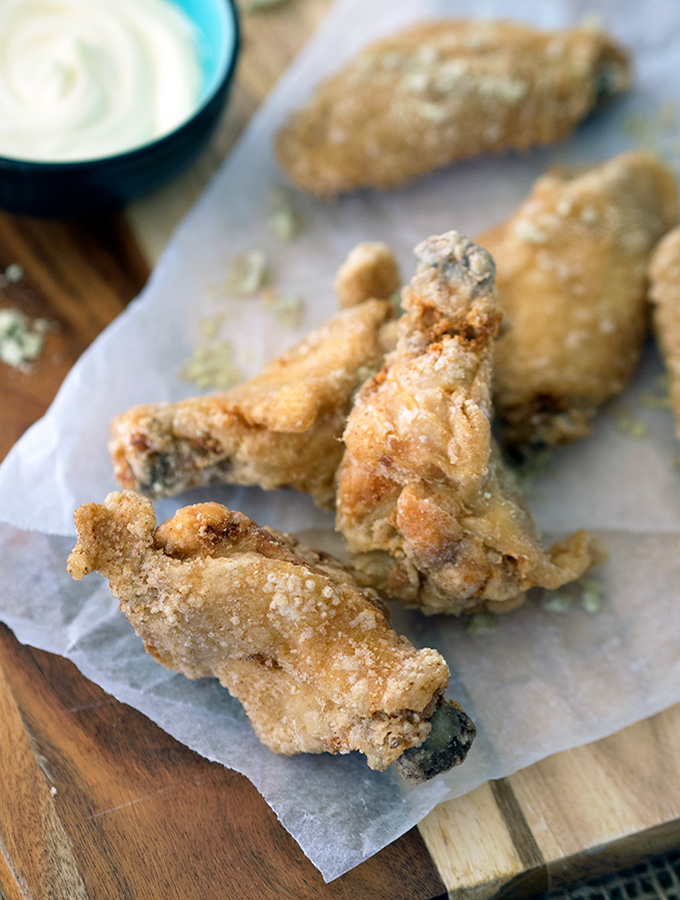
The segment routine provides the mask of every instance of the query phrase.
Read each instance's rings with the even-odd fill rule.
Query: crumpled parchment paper
[[[233,341],[238,365],[246,376],[335,311],[332,276],[348,250],[360,240],[385,240],[396,249],[407,280],[413,270],[411,248],[426,236],[452,228],[473,235],[510,214],[548,164],[600,160],[637,144],[641,131],[669,155],[679,149],[668,106],[680,78],[680,6],[673,0],[649,0],[643,7],[616,0],[593,3],[521,0],[512,5],[512,16],[549,28],[575,24],[592,12],[635,54],[636,86],[630,97],[585,125],[565,144],[524,155],[472,160],[389,194],[368,193],[324,203],[293,191],[293,200],[306,224],[300,237],[284,244],[267,230],[272,187],[286,181],[272,154],[272,135],[290,110],[301,103],[314,85],[366,41],[415,19],[445,15],[510,16],[501,0],[339,0],[318,32],[277,86],[196,206],[176,231],[143,294],[100,336],[72,370],[47,415],[22,438],[0,468],[0,616],[23,642],[67,656],[89,677],[119,699],[133,705],[194,750],[247,775],[327,881],[359,864],[422,819],[435,805],[555,752],[602,737],[680,700],[680,603],[680,473],[673,465],[678,453],[670,412],[648,398],[658,395],[659,362],[651,346],[628,392],[601,412],[592,437],[557,454],[530,484],[529,499],[540,526],[552,536],[585,526],[602,537],[610,557],[600,573],[605,598],[599,615],[589,614],[576,595],[561,615],[535,601],[499,620],[495,630],[473,634],[465,622],[393,609],[393,623],[419,646],[436,646],[452,667],[451,691],[476,721],[480,733],[465,765],[423,786],[407,787],[392,773],[372,773],[359,756],[280,758],[259,744],[239,704],[213,681],[192,682],[157,665],[146,653],[99,575],[76,585],[65,572],[66,557],[73,544],[72,511],[82,502],[102,499],[115,486],[106,449],[109,420],[134,403],[185,397],[197,392],[177,376],[183,361],[205,341],[200,322],[225,313],[222,336]],[[258,523],[332,542],[332,518],[290,492],[265,493],[255,489],[223,488],[199,491],[156,504],[159,521],[186,503],[210,497],[251,515]],[[230,299],[223,285],[233,255],[256,248],[266,252],[279,293],[304,297],[306,312],[299,328],[289,328],[255,299]]]

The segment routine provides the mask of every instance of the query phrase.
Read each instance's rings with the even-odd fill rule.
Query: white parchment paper
[[[453,228],[472,235],[509,215],[549,163],[599,160],[634,145],[624,126],[631,113],[652,119],[680,82],[680,7],[675,0],[650,0],[642,6],[619,0],[583,3],[554,0],[516,0],[511,15],[547,27],[569,26],[593,11],[634,53],[637,86],[629,98],[582,127],[566,144],[525,155],[473,160],[387,195],[369,192],[330,203],[295,194],[307,228],[293,244],[282,244],[266,230],[272,186],[286,181],[272,154],[272,135],[291,108],[300,104],[316,82],[369,39],[416,19],[442,15],[509,16],[502,0],[339,0],[319,31],[278,85],[197,205],[176,232],[143,294],[105,331],[74,367],[47,415],[24,436],[0,468],[0,616],[24,642],[67,656],[89,677],[203,755],[246,774],[327,881],[333,879],[378,851],[425,816],[436,804],[561,750],[601,737],[680,701],[680,474],[673,464],[678,452],[669,411],[644,404],[662,369],[651,347],[626,395],[601,413],[593,437],[559,453],[531,487],[530,502],[542,528],[557,535],[585,526],[602,536],[610,555],[602,573],[606,599],[600,615],[590,615],[577,604],[559,617],[534,602],[503,618],[492,633],[473,635],[463,622],[393,609],[393,622],[419,646],[437,646],[452,667],[451,690],[477,722],[479,735],[465,765],[419,788],[407,788],[393,774],[370,773],[361,757],[278,757],[259,744],[239,704],[213,681],[191,682],[162,668],[147,656],[99,575],[76,585],[64,572],[73,539],[72,511],[82,502],[102,499],[115,486],[106,449],[109,420],[134,403],[185,397],[196,392],[177,377],[182,362],[202,342],[200,320],[225,312],[224,334],[235,344],[239,364],[247,375],[336,311],[331,278],[348,250],[359,240],[385,240],[397,250],[407,279],[412,271],[411,248],[426,236]],[[197,492],[157,504],[159,521],[186,503],[210,496],[250,515],[260,523],[289,531],[332,529],[332,519],[293,493],[222,488]],[[267,252],[278,291],[304,296],[307,314],[299,330],[288,329],[256,300],[228,300],[222,286],[232,256],[255,247]],[[637,441],[619,431],[622,414],[643,424],[647,436]],[[667,111],[654,137],[669,151],[676,149]]]

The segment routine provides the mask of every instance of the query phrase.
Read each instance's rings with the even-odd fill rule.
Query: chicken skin
[[[627,53],[605,34],[587,28],[547,32],[510,22],[449,20],[417,24],[368,46],[319,88],[309,103],[292,117],[278,135],[277,148],[280,161],[295,184],[320,196],[330,196],[364,187],[390,188],[463,158],[483,153],[528,148],[564,140],[577,124],[606,101],[629,88],[630,77]]]
[[[599,551],[583,531],[545,551],[512,476],[503,463],[491,435],[491,383],[493,347],[502,317],[496,299],[493,261],[487,252],[454,231],[425,241],[415,249],[420,263],[409,288],[404,290],[397,348],[387,356],[382,371],[365,383],[357,397],[344,434],[346,450],[339,472],[336,527],[345,536],[357,580],[426,613],[467,613],[482,609],[502,611],[519,605],[529,587],[540,586],[553,589],[575,579],[599,559]]]
[[[151,655],[163,665],[190,678],[214,677],[241,701],[261,742],[281,754],[363,752],[370,767],[381,771],[399,759],[404,776],[419,782],[463,761],[475,733],[474,726],[457,704],[442,700],[450,670],[436,650],[415,648],[392,630],[372,592],[360,589],[346,570],[332,558],[300,546],[294,540],[259,527],[245,516],[213,502],[186,507],[158,527],[150,501],[135,492],[110,493],[103,504],[85,504],[74,513],[79,540],[69,558],[69,572],[77,580],[96,569],[108,579],[113,593]]]
[[[196,486],[218,483],[261,486],[266,489],[290,487],[310,494],[320,507],[334,506],[334,478],[343,450],[340,440],[354,391],[367,376],[380,367],[385,351],[382,330],[393,316],[393,307],[388,301],[370,300],[338,314],[282,356],[269,363],[259,375],[226,392],[169,404],[157,403],[133,407],[113,420],[109,447],[116,477],[122,488],[139,490],[152,497],[168,496]]]
[[[675,228],[660,242],[653,255],[649,269],[650,283],[650,297],[653,307],[654,326],[657,340],[669,377],[671,402],[676,424],[676,430],[680,439],[680,228]]]
[[[646,270],[653,246],[678,220],[677,184],[671,171],[652,154],[631,151],[589,169],[571,174],[549,173],[538,180],[527,200],[507,222],[475,238],[493,256],[500,303],[509,325],[496,347],[494,370],[494,402],[502,424],[505,444],[522,452],[531,448],[562,445],[587,434],[599,405],[625,388],[638,360],[647,333]]]

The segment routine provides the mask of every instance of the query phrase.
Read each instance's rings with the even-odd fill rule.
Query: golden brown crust
[[[387,356],[383,370],[361,388],[344,433],[347,450],[338,474],[337,527],[346,537],[357,579],[426,612],[464,613],[484,608],[500,611],[517,605],[531,586],[555,588],[580,576],[599,556],[583,531],[545,552],[530,515],[491,438],[491,356],[501,317],[496,302],[493,261],[486,251],[452,232],[425,242],[415,251],[421,261],[416,276],[403,294],[404,315],[400,321],[397,348]]]
[[[561,140],[604,99],[627,89],[630,81],[627,53],[603,33],[584,29],[542,32],[527,26],[505,22],[451,20],[419,24],[368,46],[321,86],[309,104],[294,115],[278,135],[277,147],[280,160],[294,182],[317,195],[332,195],[366,186],[389,188],[450,163],[482,152],[524,149]]]
[[[351,250],[342,266],[338,270],[333,285],[341,308],[349,308],[370,299],[380,299],[389,300],[401,286],[400,272],[392,251],[385,243],[360,243]]]
[[[269,363],[258,376],[225,393],[168,404],[161,403],[138,406],[117,417],[112,424],[110,447],[116,477],[122,488],[134,488],[156,497],[177,493],[188,488],[211,483],[256,484],[266,489],[290,487],[309,493],[320,506],[333,506],[335,472],[342,455],[341,437],[353,391],[382,362],[384,350],[380,331],[394,313],[387,301],[372,300],[337,315],[282,356]]]
[[[448,678],[447,664],[435,650],[418,650],[393,631],[370,593],[359,589],[347,571],[332,558],[301,547],[292,539],[260,528],[246,516],[212,502],[184,508],[157,529],[151,503],[137,493],[111,493],[102,504],[84,504],[75,513],[79,541],[69,559],[69,571],[77,580],[95,569],[107,577],[122,609],[144,641],[148,651],[162,664],[191,678],[214,676],[242,702],[260,739],[276,753],[344,753],[356,749],[366,754],[370,767],[383,769],[409,749],[423,745],[431,729],[430,718],[441,705]]]
[[[591,420],[604,400],[620,392],[630,377],[638,359],[646,333],[646,267],[653,244],[678,220],[678,205],[676,181],[670,170],[651,154],[632,151],[577,173],[551,172],[539,179],[524,204],[508,221],[475,239],[491,253],[496,264],[499,302],[510,324],[496,346],[494,370],[494,403],[503,422],[505,442],[520,447],[563,444],[588,433]]]
[[[676,228],[661,241],[655,251],[649,268],[650,286],[649,295],[653,305],[654,326],[657,340],[669,377],[671,401],[676,424],[676,430],[680,439],[680,228]]]

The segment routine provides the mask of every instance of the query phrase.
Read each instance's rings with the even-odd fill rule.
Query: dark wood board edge
[[[606,881],[616,879],[618,872],[632,868],[643,863],[651,857],[662,856],[680,847],[680,823],[676,820],[578,854],[552,861],[547,865],[531,869],[504,885],[496,896],[498,900],[538,900],[553,891],[569,891],[578,887],[583,887],[585,883],[602,879],[604,888]]]

